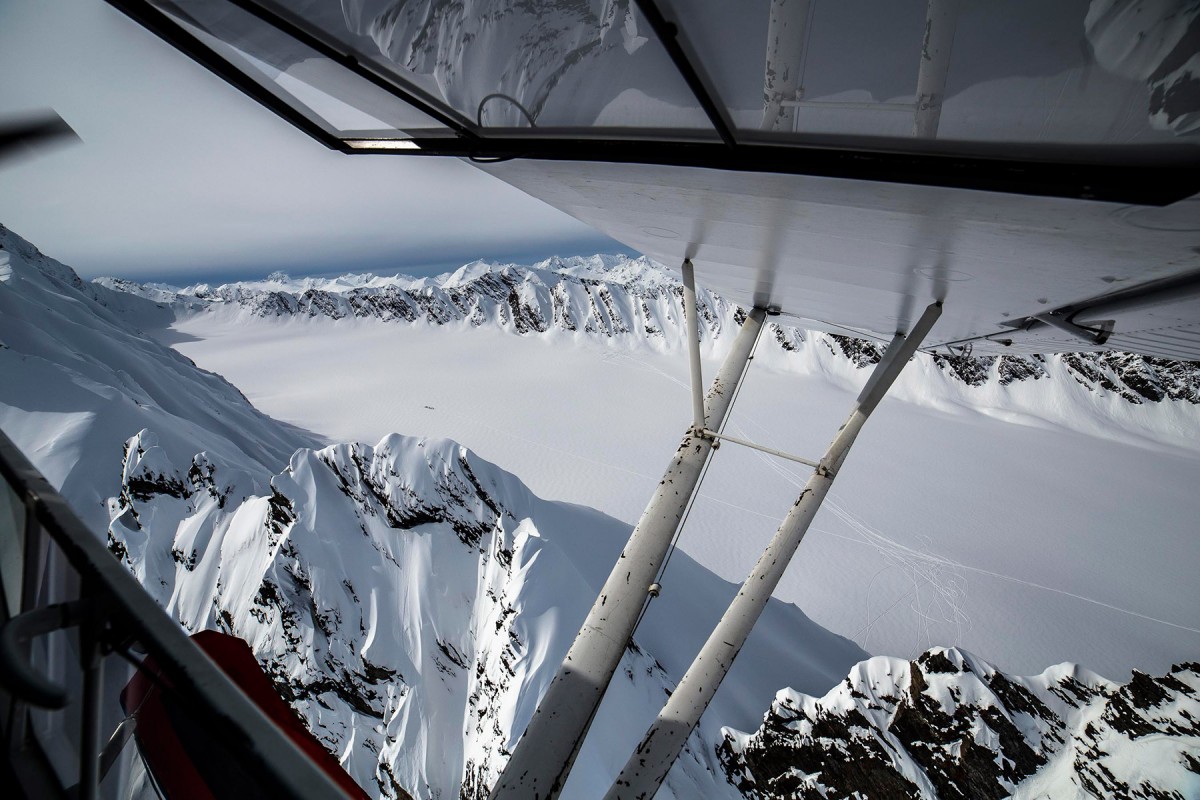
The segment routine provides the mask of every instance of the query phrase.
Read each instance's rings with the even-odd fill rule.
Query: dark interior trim
[[[349,145],[241,72],[144,0],[106,0],[122,12],[322,144],[345,153],[460,157],[489,162],[517,159],[627,163],[797,175],[1147,205],[1167,205],[1200,192],[1200,161],[1133,163],[1108,157],[1114,147],[1013,148],[1014,155],[982,156],[962,152],[918,153],[883,149],[887,142],[841,146],[684,140],[641,138],[621,131],[622,138],[602,139],[568,135],[514,136],[511,131],[489,133],[456,127],[457,135],[428,136],[417,130],[410,141],[420,149],[389,149],[384,138],[378,148]],[[443,110],[401,90],[352,57],[341,54],[308,34],[303,41],[354,73],[390,91],[436,119],[448,117]],[[251,0],[229,0],[289,35],[303,32]],[[699,100],[715,105],[710,111],[719,132],[722,116],[694,68],[691,73]],[[690,64],[680,48],[679,55],[685,74]],[[643,11],[658,7],[640,0]],[[674,26],[663,18],[659,25]]]
[[[741,143],[732,148],[716,143],[641,140],[517,139],[487,140],[476,146],[465,146],[449,139],[413,139],[422,150],[400,151],[415,154],[459,156],[484,160],[522,159],[643,164],[796,175],[1102,201],[1138,205],[1168,205],[1200,192],[1200,166],[1156,165],[1130,165],[1099,162],[1083,163],[945,155],[878,152],[825,148],[784,147]],[[377,151],[355,148],[356,153]]]
[[[725,145],[734,148],[737,144],[734,129],[723,104],[717,103],[715,90],[711,82],[701,70],[687,55],[686,44],[682,39],[678,25],[666,18],[653,0],[635,0],[636,4],[659,39],[677,70],[681,75]]]

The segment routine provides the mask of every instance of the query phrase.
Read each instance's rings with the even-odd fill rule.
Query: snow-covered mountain
[[[590,509],[539,499],[514,477],[449,440],[388,436],[374,446],[339,444],[318,449],[313,437],[262,415],[231,385],[141,334],[130,321],[152,326],[178,313],[178,293],[158,287],[128,292],[80,281],[73,272],[0,227],[0,424],[98,532],[106,530],[110,549],[186,629],[219,628],[246,638],[280,690],[362,785],[379,796],[484,797],[630,530],[627,525]],[[1009,781],[1030,797],[1095,786],[1116,795],[1124,782],[1146,795],[1195,797],[1200,751],[1195,670],[1186,666],[1159,680],[1136,676],[1125,690],[1067,663],[1031,679],[1009,678],[963,652],[938,651],[918,663],[872,658],[852,643],[814,624],[797,607],[773,601],[660,797],[802,796],[786,782],[866,795],[906,779],[917,796],[990,796],[979,788]],[[570,797],[599,796],[611,781],[734,588],[679,551],[672,558],[672,582],[688,590],[666,592],[653,603],[602,708],[568,789]],[[845,753],[874,744],[888,761],[881,770],[833,776],[828,767],[812,768],[814,748]],[[1023,747],[1046,759],[1034,770],[1008,764]],[[989,755],[996,752],[994,784],[971,783]],[[468,286],[497,273],[490,266],[459,277]],[[1077,701],[1055,697],[1075,675]],[[217,313],[245,313],[238,303],[219,306]],[[638,269],[642,287],[650,293],[653,279]],[[737,310],[724,308],[719,317],[727,325]],[[197,295],[195,312],[214,313]]]
[[[201,455],[189,463],[170,464],[148,430],[128,441],[119,496],[110,501],[109,547],[188,631],[214,627],[247,640],[281,691],[363,786],[392,798],[400,787],[418,797],[483,798],[560,662],[628,534],[628,526],[589,509],[540,500],[515,479],[454,442],[390,436],[374,447],[352,444],[297,451],[266,493],[241,500],[237,475],[228,484],[222,468]],[[627,653],[570,786],[571,796],[593,796],[609,782],[679,674],[682,659],[705,636],[698,621],[713,617],[735,589],[678,552],[674,558],[690,591],[666,596]],[[677,797],[736,797],[715,760],[720,727],[732,719],[755,720],[781,681],[825,688],[865,654],[851,643],[817,627],[793,606],[775,603],[760,631],[671,781]]]
[[[183,317],[204,313],[271,319],[303,318],[370,319],[414,325],[494,326],[521,335],[563,336],[619,341],[625,346],[675,350],[684,344],[683,285],[671,271],[647,258],[596,255],[590,257],[552,258],[530,267],[475,262],[434,278],[353,274],[332,278],[292,279],[278,272],[264,280],[219,285],[198,284],[181,289],[106,278],[96,280],[100,286],[154,301],[159,310]],[[936,356],[935,363],[955,380],[969,386],[1047,380],[1075,383],[1091,391],[1110,392],[1133,404],[1174,400],[1200,404],[1200,365],[1132,354],[1107,352],[1039,355],[972,356],[968,354]],[[863,369],[879,361],[883,348],[872,341],[771,323],[766,342],[790,355],[798,366],[805,361],[809,347],[821,347]],[[712,292],[698,286],[702,338],[714,349],[729,345],[745,311]]]
[[[189,359],[149,338],[128,322],[135,318],[148,328],[166,324],[172,312],[136,296],[82,280],[68,267],[44,255],[18,235],[0,227],[0,425],[70,502],[85,521],[100,531],[109,523],[104,502],[116,490],[111,467],[129,436],[146,426],[159,432],[160,446],[174,458],[188,458],[203,449],[224,466],[253,475],[268,474],[298,447],[315,444],[314,437],[259,413],[236,388],[219,376],[196,367]]]
[[[142,431],[127,446],[121,496],[113,499],[109,546],[186,629],[216,628],[248,640],[282,692],[360,783],[388,796],[484,798],[533,710],[532,701],[548,684],[628,528],[589,509],[541,501],[517,480],[455,443],[391,436],[373,448],[355,444],[297,451],[285,471],[271,479],[271,493],[231,505],[219,470],[202,458],[177,468],[165,462],[151,433]],[[1010,677],[964,651],[934,649],[912,662],[882,656],[858,662],[841,682],[818,699],[790,688],[798,684],[830,686],[837,666],[855,658],[855,646],[816,627],[795,608],[774,602],[659,797],[911,797],[1194,797],[1200,795],[1200,664],[1183,664],[1158,679],[1137,672],[1124,687],[1067,663],[1030,678]],[[665,593],[625,656],[568,790],[571,797],[600,796],[678,675],[678,660],[733,589],[680,553],[688,593]],[[782,674],[785,681],[756,732],[740,734],[725,722],[745,715]]]
[[[858,664],[841,684],[820,698],[781,690],[757,731],[747,734],[729,730],[719,750],[727,775],[749,798],[816,798],[861,796],[896,798],[1179,798],[1200,796],[1200,663],[1179,664],[1159,678],[1136,672],[1129,683],[1120,686],[1073,665],[1061,664],[1028,679],[1009,676],[964,651],[936,647],[911,662],[880,656]]]

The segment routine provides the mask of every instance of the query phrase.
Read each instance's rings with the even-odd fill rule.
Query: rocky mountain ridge
[[[109,547],[187,630],[215,628],[247,640],[286,699],[362,785],[383,796],[485,798],[584,614],[588,594],[565,586],[600,582],[580,539],[604,539],[615,554],[624,533],[587,511],[539,501],[515,479],[453,442],[390,436],[374,447],[349,444],[296,452],[286,470],[270,479],[270,495],[245,496],[202,454],[179,468],[167,463],[152,432],[142,430],[126,447],[120,495],[110,501]],[[842,681],[820,699],[789,688],[779,691],[758,729],[746,734],[727,726],[714,736],[722,709],[717,705],[659,797],[800,798],[849,797],[964,798],[1111,797],[1156,799],[1200,797],[1200,664],[1182,664],[1160,678],[1137,673],[1122,686],[1067,663],[1030,678],[1009,676],[963,650],[936,648],[910,662],[883,656],[857,662]],[[613,760],[675,684],[663,661],[670,645],[650,629],[627,652],[590,742],[602,741],[607,750],[581,762]],[[780,655],[795,676],[811,670],[803,658],[836,665],[855,649],[843,640],[809,629]],[[585,766],[568,794],[589,797],[612,776]],[[761,680],[762,655],[750,648],[729,681]],[[665,616],[680,626],[701,615],[674,595]],[[711,597],[713,577],[698,574],[688,582],[692,596]],[[764,636],[787,633],[768,619]]]
[[[244,314],[256,318],[368,319],[415,325],[495,326],[519,335],[563,335],[619,341],[667,350],[683,347],[683,286],[671,271],[649,259],[599,255],[588,257],[552,258],[529,267],[476,262],[431,279],[401,276],[347,275],[330,279],[293,279],[275,272],[265,280],[218,285],[199,284],[181,289],[105,278],[96,281],[105,288],[142,297],[178,316],[206,313]],[[982,356],[938,353],[933,362],[955,382],[972,387],[1034,382],[1045,379],[1072,381],[1092,392],[1111,393],[1132,404],[1172,401],[1200,404],[1200,364],[1117,352]],[[806,348],[820,347],[862,369],[878,362],[882,351],[880,343],[771,322],[765,339],[774,347],[799,361]],[[746,311],[700,286],[697,291],[703,342],[717,348],[729,344]]]
[[[628,532],[628,526],[589,509],[539,500],[516,479],[452,441],[390,436],[373,447],[353,443],[297,451],[262,493],[247,492],[245,477],[198,454],[188,463],[173,464],[154,432],[143,430],[126,442],[119,494],[109,500],[108,547],[187,631],[213,628],[246,639],[283,696],[359,783],[381,797],[485,798],[562,658]],[[733,594],[733,587],[677,552],[674,581],[690,590],[665,596],[626,653],[568,789],[569,796],[587,796],[611,778],[675,682],[668,668],[690,651],[678,643],[680,629],[696,628]],[[866,653],[848,641],[816,626],[795,607],[772,601],[760,638],[728,680],[740,688],[714,706],[712,719],[696,733],[662,797],[739,797],[721,773],[716,750],[722,719],[757,717],[746,701],[788,675],[811,686],[825,685]]]
[[[1061,664],[1033,677],[1012,677],[960,649],[933,648],[911,662],[880,656],[858,664],[841,684],[819,699],[788,690],[780,691],[760,727],[749,734],[728,730],[718,750],[727,776],[749,798],[815,798],[859,796],[897,798],[1140,798],[1154,800],[1196,797],[1200,791],[1200,663],[1179,664],[1158,678],[1135,671],[1127,685],[1116,684],[1073,665]]]

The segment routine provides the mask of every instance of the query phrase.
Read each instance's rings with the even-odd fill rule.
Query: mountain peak
[[[975,656],[955,648],[933,648],[912,661],[878,656],[857,664],[843,682],[820,698],[785,689],[779,693],[759,728],[750,735],[727,729],[719,750],[726,775],[749,799],[783,796],[811,799],[864,793],[890,797],[1158,797],[1185,786],[1200,788],[1200,765],[1190,753],[1200,744],[1200,673],[1194,665],[1175,666],[1169,674],[1155,678],[1135,672],[1131,681],[1122,687],[1066,662],[1033,677],[1011,677]]]
[[[629,534],[629,526],[592,510],[538,499],[517,479],[452,440],[389,435],[373,446],[355,443],[299,449],[259,492],[244,492],[244,479],[202,455],[174,464],[151,431],[142,431],[127,443],[118,496],[110,502],[109,548],[187,630],[214,628],[246,639],[281,693],[362,786],[377,787],[380,796],[454,796],[474,800],[486,797],[604,579]],[[692,591],[663,596],[625,656],[569,787],[575,793],[603,785],[675,682],[660,660],[674,662],[682,630],[693,639],[735,589],[679,552],[671,564]],[[762,624],[763,636],[751,644],[730,680],[744,687],[715,703],[674,781],[706,797],[737,797],[714,769],[720,720],[752,720],[770,700],[772,683],[781,674],[819,686],[866,653],[809,621],[796,607],[772,601]],[[809,641],[813,652],[777,648],[778,641]]]
[[[174,293],[118,279],[99,279],[96,284],[171,307],[179,318],[207,312],[267,318],[372,319],[416,325],[494,326],[517,334],[619,340],[631,348],[681,350],[685,343],[681,280],[676,273],[644,256],[596,255],[549,258],[530,267],[477,260],[434,278],[348,274],[335,278],[230,283],[214,287],[201,284]],[[1038,355],[971,356],[935,354],[931,357],[937,373],[956,385],[972,388],[1005,387],[1042,381],[1115,398],[1132,405],[1173,401],[1200,404],[1200,365],[1129,354],[1105,352]],[[779,365],[799,370],[820,369],[837,372],[852,364],[851,372],[873,366],[883,354],[879,342],[830,333],[806,331],[772,322],[764,333],[764,344],[782,357]],[[717,351],[731,342],[745,311],[703,287],[696,289],[703,346]]]

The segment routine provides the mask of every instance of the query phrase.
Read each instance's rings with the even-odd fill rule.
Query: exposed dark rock
[[[926,672],[956,674],[962,671],[959,667],[952,663],[943,651],[939,650],[932,650],[922,654],[917,661],[917,664],[924,668]]]
[[[883,348],[873,341],[834,334],[827,334],[828,339],[836,348],[835,352],[839,352],[859,368],[864,368],[878,363],[882,359]]]
[[[184,497],[186,493],[181,480],[177,477],[151,473],[143,473],[129,478],[124,485],[130,497],[142,501],[146,501],[157,495],[166,495],[178,498]]]
[[[1067,759],[1075,784],[1098,796],[1124,798],[1182,798],[1173,784],[1181,774],[1162,764],[1163,750],[1153,750],[1159,771],[1148,770],[1125,752],[1140,739],[1153,735],[1156,749],[1168,736],[1179,761],[1173,769],[1200,772],[1199,702],[1200,674],[1193,665],[1175,666],[1169,674],[1156,678],[1136,672],[1126,686],[1116,687],[1096,677],[1084,681],[1072,674],[1015,680],[959,651],[938,648],[898,669],[898,662],[879,659],[884,670],[860,664],[843,683],[819,700],[785,690],[778,696],[758,730],[749,735],[728,732],[716,752],[730,782],[749,798],[883,797],[962,798],[1001,798],[1056,759]]]
[[[221,304],[242,306],[258,317],[298,315],[336,319],[350,316],[400,322],[445,325],[459,322],[478,327],[493,323],[520,335],[537,335],[551,330],[586,333],[607,338],[633,336],[646,340],[683,341],[682,284],[644,258],[622,263],[620,272],[591,272],[587,278],[556,271],[568,267],[564,259],[550,259],[538,269],[509,266],[481,270],[462,282],[446,287],[430,283],[407,289],[397,285],[366,285],[339,292],[311,288],[292,293],[278,289],[250,288],[244,284],[197,288],[176,295],[173,303],[182,314]],[[977,388],[995,381],[1003,386],[1050,377],[1049,363],[1060,361],[1065,372],[1087,390],[1112,393],[1133,404],[1179,401],[1200,404],[1200,364],[1122,353],[1073,353],[1047,357],[1034,355],[973,355],[968,351],[933,354],[934,364],[958,381]],[[698,316],[703,335],[713,340],[728,336],[745,321],[748,312],[701,288],[698,292]],[[839,334],[815,334],[812,339],[863,370],[879,362],[884,348],[877,342]],[[800,352],[806,344],[805,334],[797,328],[771,322],[770,337],[784,352]],[[103,279],[108,289],[146,295],[151,292],[170,297],[169,293],[116,279]]]
[[[878,737],[870,735],[870,724],[856,711],[844,716],[820,712],[811,720],[801,710],[778,705],[779,713],[769,715],[751,744],[739,749],[729,736],[718,747],[717,754],[731,782],[748,798],[799,798],[814,800],[828,796],[821,788],[832,788],[839,793],[843,787],[853,787],[865,796],[891,798],[921,798],[919,787],[893,769],[891,753]],[[801,733],[800,721],[811,725],[809,733]],[[814,776],[811,782],[804,776]]]
[[[971,386],[983,386],[989,379],[992,368],[997,359],[993,357],[977,357],[954,355],[948,356],[936,352],[933,356],[934,362],[938,367],[952,375],[960,381]]]
[[[1012,383],[1028,380],[1038,380],[1046,376],[1042,358],[1038,356],[1020,357],[1004,355],[997,358],[995,362],[995,370],[1001,385],[1008,385]]]
[[[282,536],[286,528],[295,521],[295,510],[291,501],[272,486],[272,493],[268,500],[268,523],[273,545]]]
[[[773,323],[768,323],[776,341],[783,350],[790,352],[797,352],[801,349],[804,339],[799,329],[777,325]]]

